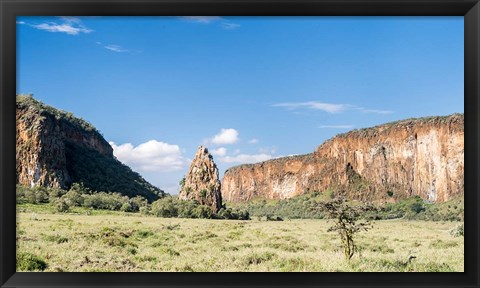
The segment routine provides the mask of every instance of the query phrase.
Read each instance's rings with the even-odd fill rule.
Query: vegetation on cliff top
[[[29,108],[39,112],[41,114],[47,113],[54,116],[57,120],[64,121],[80,129],[84,130],[88,132],[93,132],[100,133],[92,124],[85,120],[81,118],[74,116],[73,113],[57,109],[51,106],[45,104],[33,98],[33,94],[17,94],[16,97],[16,104],[18,108],[22,108],[27,109]]]
[[[337,137],[346,137],[354,135],[367,136],[372,133],[374,134],[378,132],[379,129],[385,129],[394,128],[400,126],[410,126],[419,124],[434,123],[445,123],[450,120],[457,118],[463,120],[465,114],[461,113],[454,113],[454,114],[443,116],[431,116],[415,118],[409,118],[390,122],[378,125],[371,127],[356,129],[343,133],[337,135],[329,140],[325,141],[327,142]]]

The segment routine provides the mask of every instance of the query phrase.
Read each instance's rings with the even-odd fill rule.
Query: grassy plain
[[[93,211],[77,208],[68,213],[56,213],[46,205],[21,204],[17,206],[17,258],[26,264],[30,261],[39,261],[45,264],[32,269],[55,272],[66,271],[100,272],[115,271],[324,271],[457,271],[464,272],[464,237],[452,237],[448,232],[460,222],[445,222],[392,220],[374,221],[374,229],[359,234],[356,238],[358,251],[349,262],[344,259],[338,235],[327,230],[331,224],[326,220],[288,220],[275,222],[254,220],[247,221],[195,219],[161,218],[133,213],[102,211]],[[28,270],[35,266],[17,265],[17,270]],[[410,255],[417,256],[408,264],[404,264]]]

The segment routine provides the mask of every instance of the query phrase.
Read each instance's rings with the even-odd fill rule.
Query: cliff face
[[[179,199],[186,200],[197,200],[200,204],[209,206],[213,212],[217,212],[221,207],[222,203],[221,196],[221,183],[220,183],[218,170],[212,156],[209,153],[207,148],[200,146],[197,151],[193,160],[190,166],[183,185],[179,194]]]
[[[130,196],[141,195],[151,200],[163,195],[163,191],[151,185],[129,168],[114,158],[112,147],[92,125],[81,119],[74,117],[71,113],[57,110],[38,101],[28,96],[17,96],[16,115],[16,167],[17,183],[28,186],[41,186],[68,189],[73,182],[82,182],[86,187],[98,191],[107,191],[118,192]],[[129,179],[133,182],[138,182],[127,185],[123,185],[121,178]]]
[[[310,191],[323,191],[327,189],[333,189],[335,193],[343,194],[352,199],[375,201],[391,201],[416,195],[433,202],[447,201],[453,197],[463,194],[464,180],[464,117],[458,113],[444,117],[433,117],[417,119],[410,119],[366,129],[352,131],[335,137],[322,144],[312,154],[276,159],[252,165],[243,165],[227,170],[222,181],[222,195],[225,200],[234,202],[250,200],[254,198],[283,199]]]

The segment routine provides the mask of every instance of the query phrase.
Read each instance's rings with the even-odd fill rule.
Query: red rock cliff
[[[464,180],[464,114],[454,114],[446,117],[432,117],[416,119],[409,119],[365,129],[357,130],[336,136],[322,144],[311,154],[276,159],[256,164],[237,166],[226,171],[222,181],[222,198],[226,201],[247,201],[255,198],[284,199],[310,191],[322,191],[329,189],[354,199],[374,201],[391,201],[416,195],[433,202],[447,201],[453,197],[463,194]]]
[[[64,188],[71,181],[69,173],[67,171],[65,147],[64,142],[67,140],[75,144],[95,150],[107,157],[113,158],[113,150],[107,141],[91,126],[87,122],[82,121],[76,124],[59,117],[54,112],[53,108],[43,105],[39,102],[31,98],[23,96],[16,96],[21,101],[17,101],[16,118],[16,157],[17,183],[30,186],[43,186],[60,188]],[[84,127],[79,126],[83,123]]]

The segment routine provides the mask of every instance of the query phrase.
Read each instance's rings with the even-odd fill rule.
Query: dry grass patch
[[[52,213],[35,208],[34,216],[28,209],[18,213],[17,238],[17,253],[24,263],[16,268],[20,271],[111,271],[276,271],[282,272],[296,271],[464,271],[464,238],[451,236],[449,232],[458,222],[435,222],[392,220],[375,222],[372,230],[359,234],[355,240],[359,250],[350,261],[344,260],[338,235],[326,232],[330,224],[324,220],[250,221],[162,218],[143,216],[139,214],[110,214],[92,215]],[[417,256],[410,263],[404,264],[410,255]]]

